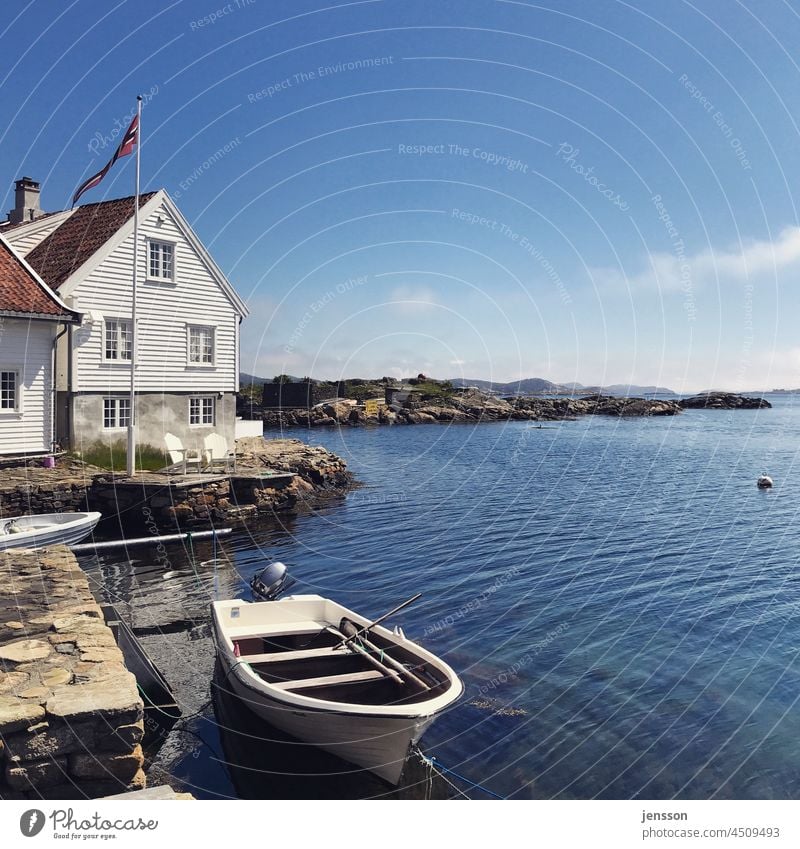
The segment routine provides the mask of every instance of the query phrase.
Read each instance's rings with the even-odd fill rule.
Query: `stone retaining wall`
[[[121,654],[73,554],[64,545],[37,552],[20,550],[0,554],[0,798],[35,798],[68,799],[93,798],[145,787],[143,767],[143,706],[134,677],[126,668]]]
[[[87,510],[87,493],[85,481],[66,481],[39,483],[21,483],[4,489],[0,494],[0,518],[33,514],[64,512],[82,512]]]
[[[87,466],[82,468],[76,461],[60,458],[58,467],[53,469],[29,467],[0,469],[0,521],[27,514],[97,510],[106,518],[119,516],[118,524],[124,528],[174,531],[176,527],[187,528],[247,519],[293,509],[299,504],[327,494],[346,492],[354,483],[343,459],[322,448],[309,446],[297,440],[253,437],[237,440],[237,470],[234,476],[201,474],[178,475],[144,472],[131,479],[125,475]],[[279,481],[282,472],[295,476],[289,482],[285,476]]]

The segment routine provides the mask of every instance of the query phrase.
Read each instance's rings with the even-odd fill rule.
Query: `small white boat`
[[[254,602],[227,600],[212,603],[214,640],[224,676],[222,687],[229,688],[258,716],[290,735],[370,771],[391,784],[398,785],[410,747],[418,741],[440,713],[454,703],[463,693],[463,685],[454,670],[437,657],[407,638],[399,628],[392,631],[328,599],[315,595],[296,595],[277,600]]]
[[[32,515],[0,520],[0,551],[15,548],[40,548],[51,545],[59,544],[74,545],[91,533],[101,518],[101,512],[74,512]]]
[[[773,488],[773,482],[772,478],[765,474],[758,476],[757,483],[758,488],[764,489]]]

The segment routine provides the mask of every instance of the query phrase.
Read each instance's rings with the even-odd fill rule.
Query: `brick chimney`
[[[40,207],[40,183],[29,177],[23,177],[15,182],[15,208],[8,213],[8,222],[14,224],[33,220],[44,214]]]

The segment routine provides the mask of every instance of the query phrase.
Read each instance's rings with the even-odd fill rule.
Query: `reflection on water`
[[[247,580],[266,560],[284,560],[299,583],[292,591],[325,594],[366,615],[378,616],[418,590],[424,598],[397,617],[407,633],[441,656],[463,676],[468,695],[426,733],[423,744],[445,764],[503,795],[521,798],[798,798],[800,791],[800,606],[800,480],[796,473],[800,414],[789,398],[764,411],[693,411],[671,419],[589,419],[537,429],[523,423],[295,432],[342,455],[365,486],[340,503],[277,523],[252,524],[218,545],[169,546],[166,564],[137,549],[130,564],[120,553],[106,552],[93,566],[99,582],[144,636],[143,641],[192,714],[209,701],[214,659],[208,631],[208,601],[244,594]],[[198,795],[231,796],[245,791],[233,785],[211,706],[168,738],[157,764],[195,787]],[[775,490],[759,492],[754,483],[762,471],[775,478]],[[277,778],[259,792],[273,793]],[[218,755],[191,735],[202,736]]]

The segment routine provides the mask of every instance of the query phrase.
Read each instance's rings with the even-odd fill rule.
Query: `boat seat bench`
[[[271,637],[299,634],[310,634],[318,632],[330,626],[328,622],[318,622],[309,620],[281,623],[277,623],[273,626],[265,629],[257,626],[242,626],[226,628],[225,633],[233,640],[248,638]]]
[[[352,653],[345,647],[338,647],[329,646],[313,649],[299,650],[270,653],[247,655],[242,655],[239,660],[250,664],[257,663],[267,663],[275,661],[282,661],[301,660],[329,656],[338,657]]]
[[[362,683],[384,678],[384,674],[377,670],[359,672],[314,678],[302,679],[271,684],[271,686],[283,691],[287,691],[336,685]]]

